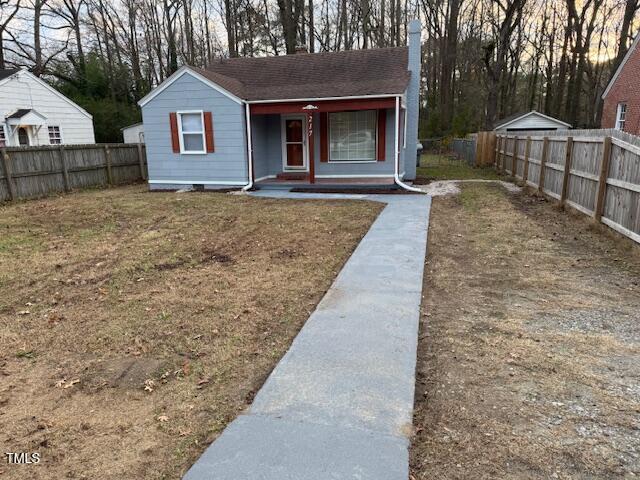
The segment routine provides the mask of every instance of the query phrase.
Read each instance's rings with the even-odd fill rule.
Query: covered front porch
[[[256,188],[350,186],[356,187],[395,186],[396,173],[402,179],[404,162],[403,134],[405,111],[399,96],[390,96],[350,99],[308,100],[292,102],[253,102],[248,105],[247,112],[253,182]]]

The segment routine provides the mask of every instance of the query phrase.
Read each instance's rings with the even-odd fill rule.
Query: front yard
[[[479,179],[494,180],[500,179],[494,167],[487,167],[473,168],[469,167],[465,161],[457,158],[451,154],[447,155],[441,154],[422,154],[420,164],[417,168],[417,172],[416,184],[426,184],[436,180],[456,180]]]
[[[222,194],[174,193],[147,193],[142,185],[108,190],[94,191],[0,207],[0,444],[4,452],[41,452],[40,465],[0,465],[2,478],[177,478],[236,415],[251,403],[252,398],[383,206],[369,202],[272,200]]]
[[[640,476],[640,254],[637,245],[591,224],[584,216],[562,212],[545,200],[523,194],[510,194],[497,185],[465,184],[461,195],[433,199],[425,274],[423,312],[417,368],[416,409],[414,419],[416,431],[411,453],[412,479],[628,479]]]

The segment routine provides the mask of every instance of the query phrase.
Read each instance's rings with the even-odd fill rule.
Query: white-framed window
[[[616,120],[615,129],[624,131],[625,127],[626,119],[627,103],[618,103],[617,107]]]
[[[59,126],[48,126],[48,130],[49,140],[50,144],[54,145],[57,144],[61,144],[62,140],[61,131]]]
[[[0,124],[0,147],[4,147],[7,146],[7,141],[6,136],[5,129],[4,125]]]
[[[181,154],[206,154],[206,146],[204,122],[204,118],[203,111],[187,111],[177,112],[180,149]]]
[[[330,145],[329,162],[376,162],[377,124],[377,110],[363,110],[351,112],[337,112],[329,114],[329,141]]]

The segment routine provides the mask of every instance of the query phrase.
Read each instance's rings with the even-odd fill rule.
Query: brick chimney
[[[308,50],[306,45],[297,45],[295,48],[295,54],[307,54],[308,52]]]

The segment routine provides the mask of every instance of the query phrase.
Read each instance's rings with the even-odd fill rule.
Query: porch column
[[[314,142],[313,119],[313,112],[306,112],[307,118],[308,144],[309,178],[309,182],[314,185],[315,182],[315,172],[314,149]]]

